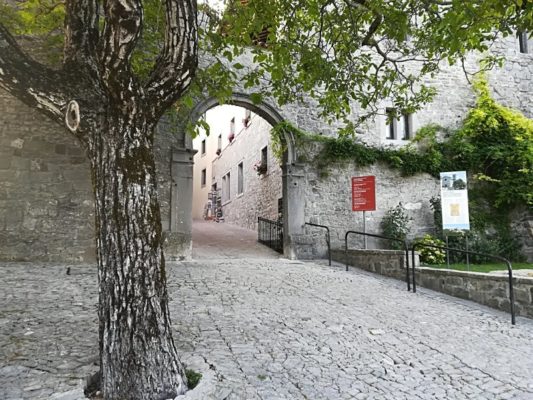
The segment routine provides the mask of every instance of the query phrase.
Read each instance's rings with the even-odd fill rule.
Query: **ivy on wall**
[[[300,153],[314,143],[323,143],[314,160],[320,170],[326,170],[331,163],[353,162],[360,166],[366,166],[381,162],[393,169],[399,170],[403,176],[410,176],[421,173],[427,173],[437,178],[442,171],[467,170],[474,180],[476,187],[492,200],[496,208],[506,208],[510,206],[523,205],[533,206],[533,122],[522,114],[499,104],[491,98],[486,80],[480,79],[473,85],[477,95],[476,106],[470,110],[461,128],[454,132],[445,129],[435,124],[425,126],[418,131],[413,142],[401,148],[387,147],[373,147],[357,141],[351,135],[343,135],[337,138],[307,133],[286,122],[281,123],[272,129],[273,151],[280,161],[286,147],[283,137],[284,132],[289,131],[293,136]],[[438,140],[439,134],[444,134],[444,140]]]
[[[455,131],[449,131],[435,124],[425,126],[418,130],[412,142],[402,148],[369,146],[354,139],[352,135],[340,135],[336,138],[307,133],[285,122],[279,124],[271,131],[274,152],[280,160],[286,149],[283,133],[289,131],[295,139],[299,154],[303,154],[306,159],[312,153],[313,161],[322,175],[326,175],[329,166],[345,162],[352,162],[360,166],[382,163],[401,172],[402,176],[410,176],[426,172],[437,179],[442,171],[467,170],[470,177],[469,193],[470,203],[471,233],[473,240],[478,241],[477,251],[494,252],[517,261],[521,259],[519,242],[511,230],[510,212],[517,207],[533,208],[533,121],[519,112],[498,104],[491,96],[486,80],[482,78],[473,84],[477,97],[476,105],[468,113],[461,127]]]

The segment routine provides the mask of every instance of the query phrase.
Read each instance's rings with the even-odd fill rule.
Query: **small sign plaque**
[[[372,211],[376,210],[375,183],[375,176],[363,176],[361,177],[352,177],[352,211]]]

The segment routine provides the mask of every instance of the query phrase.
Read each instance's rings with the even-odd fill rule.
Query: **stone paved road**
[[[278,259],[218,259],[177,263],[169,267],[169,284],[176,341],[186,362],[201,357],[214,368],[213,390],[204,399],[533,399],[533,321],[518,317],[516,326],[511,326],[509,315],[422,289],[416,294],[408,293],[402,283],[354,270],[347,273],[340,268]],[[65,276],[65,266],[20,264],[1,264],[0,272],[0,399],[78,399],[82,378],[92,371],[96,347],[96,277],[89,267],[73,267],[71,276]]]
[[[192,235],[193,239],[192,258],[196,260],[202,259],[225,258],[233,259],[236,258],[244,258],[248,259],[253,258],[279,258],[280,254],[273,250],[257,242],[257,232],[226,223],[217,223],[213,221],[194,220],[193,223]]]

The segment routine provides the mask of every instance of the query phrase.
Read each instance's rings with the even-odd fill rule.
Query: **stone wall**
[[[78,142],[62,128],[49,121],[45,117],[21,103],[0,89],[0,108],[1,112],[0,129],[0,260],[86,262],[95,260],[94,221],[94,210],[92,198],[92,189],[87,158]]]
[[[505,311],[510,312],[509,289],[508,276],[492,274],[471,272],[429,268],[420,268],[415,271],[417,284],[421,286],[457,297],[483,304],[493,308]],[[533,318],[533,277],[513,277],[513,286],[515,301],[515,314],[523,316]]]
[[[78,262],[82,263],[94,261],[96,256],[94,234],[94,205],[89,163],[86,154],[76,139],[60,126],[53,123],[36,111],[31,109],[0,89],[0,108],[1,112],[0,127],[0,260]],[[160,129],[156,138],[156,150],[159,196],[162,207],[163,230],[168,230],[170,225],[171,147],[180,145],[178,138],[168,129]],[[170,245],[176,247],[175,237]],[[173,253],[170,247],[167,252]]]
[[[366,232],[381,233],[380,223],[386,211],[402,203],[412,220],[410,238],[421,236],[425,233],[434,233],[433,215],[429,201],[432,197],[440,195],[438,180],[426,174],[421,174],[411,177],[401,177],[397,171],[378,164],[362,168],[350,162],[329,165],[328,171],[319,171],[310,161],[321,147],[316,146],[303,152],[306,188],[305,189],[305,221],[328,225],[332,231],[332,248],[341,247],[347,230],[363,230],[362,212],[351,212],[350,177],[370,175],[376,176],[377,211],[366,212]],[[516,37],[509,37],[496,43],[492,49],[495,53],[506,57],[503,66],[487,73],[493,96],[500,103],[518,110],[533,119],[533,54],[523,54],[519,52]],[[434,101],[412,116],[413,131],[430,123],[436,123],[447,128],[457,128],[475,103],[475,94],[460,65],[448,67],[426,83],[435,87],[438,91]],[[409,140],[387,140],[387,124],[385,115],[379,115],[357,130],[357,139],[373,146],[401,147],[410,144]],[[529,261],[533,263],[533,217],[530,211],[522,209],[513,213],[514,227],[520,238]],[[306,228],[307,238],[299,239],[311,258],[325,256],[326,246],[315,231]],[[480,57],[472,55],[466,59],[465,70],[475,71]],[[387,248],[387,244],[380,240],[368,239],[369,248]],[[383,113],[389,104],[384,102],[378,106]],[[329,128],[318,132],[327,135],[334,135]],[[353,241],[361,248],[362,241]]]
[[[407,272],[406,269],[405,252],[396,250],[350,250],[346,251],[336,249],[332,251],[332,259],[345,264],[348,262],[349,267],[355,267],[385,276],[406,281]],[[418,267],[418,256],[414,259]],[[412,267],[410,266],[410,272]]]
[[[225,222],[234,224],[246,228],[255,230],[257,226],[257,218],[261,217],[277,221],[278,215],[278,201],[282,196],[282,174],[278,159],[274,157],[270,143],[271,139],[270,133],[271,127],[266,121],[257,115],[253,115],[249,126],[237,134],[231,144],[224,148],[219,157],[213,161],[213,176],[218,188],[224,190],[222,177],[230,173],[230,198],[223,202],[223,214]],[[261,150],[267,146],[267,162],[268,168],[265,174],[258,175],[252,166],[261,160]],[[237,189],[238,183],[238,164],[243,163],[243,192],[239,194]]]
[[[482,273],[420,267],[418,257],[415,257],[415,276],[417,285],[457,297],[486,305],[490,307],[505,311],[510,312],[508,274]],[[371,272],[401,280],[406,281],[405,258],[403,251],[355,250],[349,250],[346,255],[343,250],[335,250],[331,252],[333,259],[344,264],[347,257],[349,265]],[[533,277],[515,277],[513,279],[513,286],[515,301],[515,314],[523,316],[533,318]]]
[[[434,233],[433,213],[430,208],[429,198],[439,195],[439,181],[425,173],[410,177],[402,177],[399,172],[379,164],[366,167],[359,167],[354,162],[335,165],[330,165],[327,171],[320,171],[310,164],[305,168],[307,185],[305,195],[305,203],[306,221],[328,226],[331,231],[331,242],[332,248],[344,248],[344,234],[350,230],[363,231],[363,212],[352,212],[351,199],[351,177],[371,175],[376,176],[376,211],[366,211],[366,232],[380,234],[381,230],[380,224],[386,212],[400,203],[406,208],[408,215],[412,218],[410,238],[421,236],[425,233]],[[389,244],[379,239],[367,238],[368,249],[387,249]],[[324,257],[326,249],[325,242],[320,240],[314,248],[314,257]],[[361,236],[349,236],[350,247],[362,248],[363,240]]]

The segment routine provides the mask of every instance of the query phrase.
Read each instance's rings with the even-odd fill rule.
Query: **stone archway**
[[[194,155],[191,139],[183,137],[183,148],[174,149],[172,159],[172,172],[173,184],[171,200],[171,226],[168,246],[167,244],[168,253],[181,254],[189,257],[192,241],[192,176],[193,164],[192,160]],[[284,256],[293,259],[298,258],[298,253],[294,238],[302,234],[304,226],[303,181],[303,175],[298,161],[294,138],[290,132],[285,132],[283,137],[287,150],[283,158],[282,169],[282,184],[284,219]],[[272,106],[265,102],[254,104],[249,95],[242,93],[234,93],[226,104],[229,104],[246,108],[257,114],[273,126],[285,120],[279,112]],[[214,98],[208,98],[200,100],[186,117],[184,122],[195,122],[208,110],[219,105],[219,101]]]

